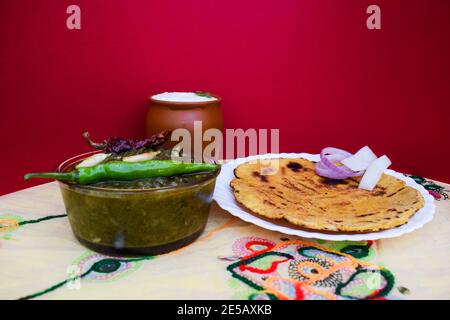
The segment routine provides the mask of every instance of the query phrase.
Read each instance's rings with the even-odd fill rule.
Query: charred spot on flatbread
[[[291,161],[285,166],[290,169],[294,172],[298,172],[302,169],[302,165],[300,163],[293,161]]]

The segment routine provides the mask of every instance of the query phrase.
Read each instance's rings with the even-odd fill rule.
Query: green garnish
[[[198,96],[210,98],[213,98],[209,93],[200,91],[198,91],[194,93]]]
[[[36,173],[26,174],[24,178],[27,180],[30,178],[46,178],[71,181],[82,185],[94,183],[102,181],[122,181],[160,177],[165,177],[191,173],[216,171],[221,165],[208,163],[185,163],[168,160],[146,160],[148,161],[134,162],[130,163],[121,161],[116,161],[101,163],[91,167],[81,167],[71,172],[60,173],[56,172]]]

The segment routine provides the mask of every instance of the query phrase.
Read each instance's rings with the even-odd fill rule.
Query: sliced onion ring
[[[367,146],[365,146],[359,150],[353,155],[349,157],[342,160],[341,163],[351,170],[356,171],[366,170],[370,165],[373,161],[377,159],[377,157],[373,151]]]
[[[156,156],[161,152],[159,151],[151,151],[153,152],[148,152],[135,155],[126,157],[123,158],[122,161],[127,162],[137,162],[149,160],[153,159]]]
[[[101,153],[97,153],[85,159],[77,165],[76,164],[76,168],[91,167],[96,165],[100,163],[110,156],[110,154]]]
[[[316,163],[315,170],[318,175],[332,179],[345,179],[349,177],[360,176],[364,172],[360,171],[355,172],[344,166],[339,166],[334,163],[339,162],[347,158],[352,156],[352,154],[346,151],[341,149],[328,147],[322,150],[320,156],[320,162]]]
[[[391,164],[390,159],[385,155],[382,156],[372,162],[365,172],[359,184],[359,188],[371,191],[375,188],[383,173]]]

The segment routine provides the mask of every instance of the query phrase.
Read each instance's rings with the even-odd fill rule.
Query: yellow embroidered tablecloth
[[[127,258],[108,257],[91,251],[80,245],[71,232],[57,183],[45,184],[0,197],[0,299],[249,299],[450,299],[450,203],[447,199],[448,185],[416,177],[436,198],[437,210],[433,221],[416,231],[398,238],[370,242],[332,242],[298,238],[262,229],[235,218],[214,203],[205,232],[193,244],[171,253],[155,257]]]

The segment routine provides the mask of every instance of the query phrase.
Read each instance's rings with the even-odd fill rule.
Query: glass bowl
[[[108,188],[91,185],[81,185],[68,182],[58,181],[72,230],[76,238],[85,246],[95,251],[110,255],[155,255],[170,252],[191,243],[201,234],[206,225],[213,196],[216,178],[221,170],[217,170],[194,183],[150,189],[128,189]],[[57,172],[66,172],[78,163],[96,152],[90,152],[66,160],[57,167]]]

